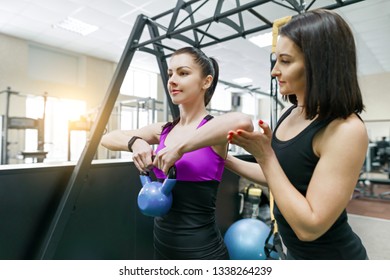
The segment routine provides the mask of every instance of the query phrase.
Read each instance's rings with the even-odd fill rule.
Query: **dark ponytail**
[[[219,66],[217,62],[214,58],[210,57],[209,59],[212,63],[214,70],[213,80],[211,85],[210,86],[207,90],[205,94],[204,103],[205,101],[205,106],[207,106],[211,99],[214,93],[218,83],[219,73]]]

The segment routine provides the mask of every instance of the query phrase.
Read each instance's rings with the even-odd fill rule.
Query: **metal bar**
[[[249,12],[262,21],[267,24],[271,26],[272,26],[272,22],[267,19],[263,16],[258,13],[258,12],[253,9],[248,9]]]
[[[10,87],[8,87],[6,93],[6,105],[4,118],[3,125],[3,132],[2,151],[2,157],[1,164],[7,164],[8,162],[8,148],[7,150],[8,144],[8,120],[9,116],[10,98],[11,92]]]
[[[308,11],[310,8],[317,0],[312,0],[310,4],[307,5],[305,10]]]
[[[270,2],[272,0],[258,0],[251,2],[241,6],[234,9],[232,9],[222,13],[195,23],[195,24],[184,27],[173,31],[169,34],[164,34],[157,37],[138,44],[135,47],[139,48],[155,42],[155,41],[159,41],[172,37],[177,34],[180,34],[198,27],[209,24],[209,23],[214,21],[218,22],[220,19],[233,15],[237,13],[257,6],[263,4]]]
[[[175,28],[176,21],[178,17],[180,11],[185,4],[186,3],[182,0],[178,0],[175,8],[174,9],[169,25],[167,32],[168,34],[172,32]]]
[[[157,42],[153,45],[154,51],[155,51],[161,55],[156,56],[157,61],[161,76],[163,85],[167,100],[168,105],[170,109],[172,116],[174,119],[180,116],[179,107],[176,105],[172,103],[167,85],[168,79],[168,68],[164,52],[164,48],[161,47],[161,42],[159,41],[155,41]],[[148,27],[151,38],[154,38],[159,37],[159,33],[157,27],[154,25],[148,24]]]
[[[221,19],[242,11],[247,10],[253,14],[256,15],[251,8],[270,2],[280,5],[284,6],[290,10],[297,11],[273,0],[259,0],[248,3],[240,7],[235,8],[230,10],[223,13],[220,13],[223,1],[219,0],[217,4],[217,7],[213,17],[203,20],[198,22],[193,25],[187,26],[173,31],[168,35],[173,38],[175,34],[179,34],[199,27],[210,23],[211,22],[217,22]],[[272,27],[272,23],[268,24],[268,20],[265,19],[265,25],[263,26],[244,31],[240,34],[236,34],[232,35],[197,46],[201,48],[207,47],[219,43],[234,39],[240,37],[244,37],[247,35],[267,29]],[[335,9],[339,7],[349,5],[366,0],[346,0],[342,5],[338,4],[330,5],[322,8],[326,9]],[[165,34],[144,42],[140,43],[137,47],[144,46],[152,43],[156,40],[160,41],[169,37]],[[189,5],[190,1],[186,4]]]
[[[197,32],[202,34],[203,35],[201,40],[199,41],[202,41],[205,36],[210,38],[216,41],[217,40],[219,39],[217,37],[210,34],[200,29],[196,28],[197,29],[193,29]]]
[[[10,99],[12,94],[19,95],[19,92],[13,91],[11,91],[11,87],[7,87],[7,89],[6,90],[1,92],[2,93],[6,93],[6,105],[4,118],[3,123],[3,128],[2,135],[3,139],[2,144],[1,150],[2,148],[1,159],[1,164],[8,164],[8,127],[10,103]]]
[[[223,38],[216,41],[207,43],[200,46],[202,48],[208,47],[213,45],[219,43],[231,40],[236,38],[241,37],[257,32],[267,29],[269,29],[272,25],[271,26],[267,25],[264,25],[244,32],[241,34],[234,34]]]
[[[91,163],[96,151],[118,96],[123,81],[129,66],[136,50],[132,45],[138,43],[148,17],[139,14],[136,21],[133,29],[129,37],[127,44],[119,62],[100,109],[92,128],[86,144],[78,162],[74,169],[46,235],[37,256],[40,259],[51,259],[55,256],[56,249],[61,239],[71,213],[76,202],[79,194],[85,183]]]
[[[242,28],[242,30],[245,30],[244,24],[243,17],[241,12],[238,13],[238,14],[240,25]],[[240,6],[240,2],[241,1],[237,0],[236,1],[237,6]]]
[[[204,0],[203,4],[202,4],[199,6],[193,11],[192,12],[191,6],[187,6],[184,8],[182,9],[185,10],[188,14],[188,16],[184,18],[181,22],[174,27],[174,29],[176,29],[188,19],[190,19],[191,23],[193,24],[195,21],[193,15],[203,6],[208,2],[208,0]]]
[[[360,2],[365,1],[367,0],[344,0],[346,1],[339,3],[341,2],[339,2],[335,4],[329,5],[322,8],[324,9],[328,9],[330,10],[346,6]]]
[[[287,9],[294,11],[297,11],[295,9],[291,7],[286,5],[287,4],[280,3],[274,0],[272,2]]]
[[[172,9],[171,9],[160,14],[153,17],[151,18],[154,20],[155,20],[170,14],[174,12],[175,10],[175,8],[174,8]],[[197,2],[202,1],[204,0],[193,0],[191,1],[185,2],[184,6],[182,7],[190,6]]]
[[[298,5],[300,4],[295,0],[286,0],[295,10],[296,11],[299,13],[300,13],[303,11],[303,7],[302,5]]]

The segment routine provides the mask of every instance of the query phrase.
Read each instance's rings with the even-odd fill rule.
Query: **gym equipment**
[[[9,130],[13,129],[16,130],[37,129],[37,151],[22,151],[21,154],[23,157],[23,159],[28,158],[32,158],[34,163],[35,159],[37,163],[38,162],[42,162],[46,156],[47,152],[43,151],[45,142],[44,136],[45,134],[45,111],[46,107],[47,93],[43,94],[44,103],[43,110],[43,114],[42,118],[35,119],[31,118],[23,117],[9,117],[11,96],[16,96],[24,98],[29,96],[18,92],[14,91],[8,86],[7,89],[0,92],[0,94],[5,93],[5,115],[1,116],[0,120],[2,123],[0,126],[1,139],[0,140],[1,147],[0,156],[0,164],[9,164],[10,155],[8,147],[11,143],[9,141]]]
[[[267,257],[264,248],[266,240],[269,234],[271,229],[263,222],[257,219],[245,218],[237,221],[231,225],[225,233],[224,240],[230,256],[231,260],[265,260]],[[275,256],[275,259],[278,259],[278,256]]]
[[[253,184],[248,185],[243,191],[239,193],[240,199],[241,197],[240,205],[240,209],[239,213],[241,214],[242,218],[257,218],[259,213],[259,205],[261,201],[261,198],[262,190]]]
[[[143,186],[139,193],[137,198],[138,206],[141,211],[144,215],[156,217],[158,216],[162,216],[169,212],[172,205],[172,190],[175,185],[176,181],[176,172],[175,167],[171,167],[169,171],[168,176],[163,183],[156,181],[152,181],[148,173],[144,172],[140,174],[140,179]]]

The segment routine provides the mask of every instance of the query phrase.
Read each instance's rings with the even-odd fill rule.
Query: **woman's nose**
[[[274,67],[271,72],[271,76],[275,77],[280,75],[281,74],[280,70],[278,70]]]
[[[173,74],[172,76],[170,76],[168,80],[168,84],[176,84],[176,82]]]

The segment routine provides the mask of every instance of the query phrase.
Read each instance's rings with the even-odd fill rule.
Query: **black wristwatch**
[[[129,140],[128,145],[128,149],[131,153],[132,151],[133,153],[132,146],[137,139],[141,139],[143,138],[136,136],[134,136]]]

